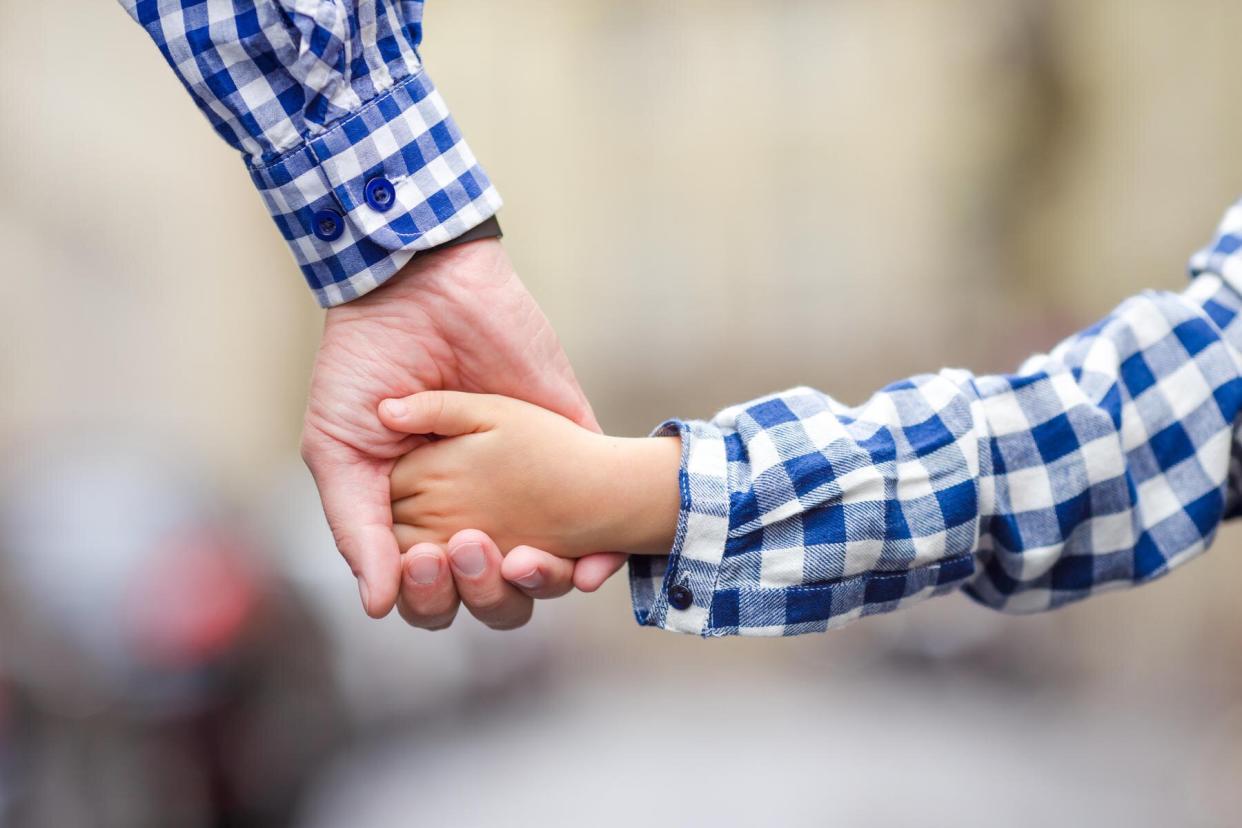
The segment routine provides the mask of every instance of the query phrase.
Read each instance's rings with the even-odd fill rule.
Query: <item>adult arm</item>
[[[1019,613],[1046,610],[1114,588],[1144,583],[1188,561],[1208,546],[1220,522],[1239,511],[1239,415],[1242,409],[1242,212],[1242,205],[1231,210],[1215,242],[1192,262],[1193,284],[1182,294],[1148,292],[1126,302],[1104,320],[1006,376],[978,377],[956,369],[892,384],[856,408],[809,389],[797,389],[728,409],[709,422],[670,421],[657,432],[682,436],[680,524],[671,556],[630,560],[635,613],[642,624],[702,635],[787,635],[823,630],[959,589],[992,608]]]
[[[320,305],[332,307],[366,294],[398,273],[416,254],[457,237],[491,217],[502,204],[424,68],[417,50],[422,38],[422,2],[343,2],[328,0],[209,0],[192,4],[160,0],[120,0],[128,12],[142,25],[217,133],[241,153],[252,180]]]
[[[593,418],[553,333],[495,241],[478,241],[456,248],[439,248],[492,217],[501,203],[422,65],[417,49],[422,36],[422,2],[328,2],[324,0],[210,0],[194,4],[164,0],[122,0],[122,5],[145,28],[217,133],[242,154],[249,174],[320,305],[330,308],[312,382],[303,438],[303,453],[316,478],[334,537],[359,581],[364,606],[371,615],[386,614],[403,587],[402,613],[415,624],[426,621],[426,591],[400,585],[401,563],[387,508],[386,469],[411,442],[382,428],[374,412],[381,398],[429,388],[480,389],[521,396],[593,426]],[[508,626],[529,599],[500,583],[499,568],[491,559],[481,577],[490,590],[481,614]],[[568,586],[562,567],[532,550],[518,561],[535,562],[550,581],[539,588],[552,593]],[[621,565],[614,555],[583,564],[580,584],[591,586]]]

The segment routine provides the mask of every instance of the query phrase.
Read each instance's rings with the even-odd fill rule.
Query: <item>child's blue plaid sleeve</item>
[[[1198,255],[1196,277],[1185,294],[1147,293],[1127,301],[1110,316],[1008,376],[977,377],[954,369],[893,384],[856,408],[804,387],[730,408],[708,422],[670,421],[658,433],[682,435],[681,511],[674,549],[667,558],[632,558],[630,586],[639,623],[703,635],[790,635],[833,628],[865,615],[891,611],[957,588],[993,608],[1017,612],[1043,611],[1115,587],[1138,584],[1161,575],[1207,548],[1219,523],[1237,510],[1239,481],[1237,425],[1242,404],[1242,324],[1237,287],[1221,275],[1236,264],[1218,239],[1217,252]]]
[[[422,66],[417,50],[421,37],[422,1],[351,3],[290,0],[120,0],[149,34],[219,135],[243,154],[253,181],[321,305],[330,306],[348,301],[382,284],[417,253],[456,238],[495,214],[501,203]]]

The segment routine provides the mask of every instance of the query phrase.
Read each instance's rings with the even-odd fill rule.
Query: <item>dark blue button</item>
[[[395,204],[395,190],[391,182],[382,177],[377,177],[370,180],[366,185],[364,191],[366,201],[375,211],[384,212],[388,210]]]
[[[693,602],[693,594],[688,587],[681,585],[675,585],[668,590],[668,599],[669,603],[674,609],[681,610],[689,609]]]
[[[316,211],[312,220],[314,233],[320,240],[331,241],[338,239],[344,231],[344,222],[342,216],[334,210],[328,209]]]

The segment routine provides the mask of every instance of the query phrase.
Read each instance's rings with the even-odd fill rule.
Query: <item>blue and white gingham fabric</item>
[[[906,607],[931,596],[961,589],[988,606],[1015,613],[1046,610],[1116,587],[1138,584],[1164,574],[1207,548],[1219,523],[1237,511],[1242,400],[1242,252],[1242,203],[1230,211],[1213,245],[1193,258],[1191,286],[1182,295],[1150,292],[1128,300],[1101,322],[1026,363],[1015,375],[979,377],[954,369],[889,385],[859,407],[848,407],[815,390],[800,388],[724,410],[709,422],[669,421],[656,433],[682,435],[681,511],[674,549],[668,558],[631,558],[631,586],[638,623],[702,635],[792,635],[838,627],[860,617]],[[669,603],[673,586],[687,587],[694,600],[684,610]]]
[[[1238,201],[1226,214],[1219,227],[1212,243],[1194,255],[1190,262],[1191,277],[1204,273],[1215,273],[1220,275],[1232,284],[1242,289],[1242,201]]]
[[[458,237],[496,213],[501,203],[423,68],[418,54],[423,3],[418,0],[120,0],[136,21],[143,25],[220,136],[243,153],[254,182],[321,305],[332,306],[360,296],[387,280],[418,252]],[[396,204],[382,212],[369,206],[363,194],[368,180],[384,177],[395,186]],[[331,242],[314,235],[312,217],[323,209],[342,215],[344,233]]]

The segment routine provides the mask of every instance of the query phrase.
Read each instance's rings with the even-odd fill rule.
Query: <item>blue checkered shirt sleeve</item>
[[[1047,610],[1113,588],[1144,583],[1191,559],[1209,545],[1220,522],[1239,511],[1239,414],[1242,409],[1242,254],[1242,203],[1229,213],[1214,243],[1192,259],[1193,282],[1182,294],[1148,292],[1129,300],[1100,322],[1005,376],[979,376],[952,369],[892,384],[855,408],[803,387],[727,409],[708,422],[671,420],[656,432],[682,436],[681,509],[674,548],[667,558],[632,557],[631,588],[638,623],[702,635],[791,635],[839,627],[862,616],[895,610],[959,588],[984,605],[1015,613]]]
[[[347,302],[385,282],[418,252],[452,240],[494,215],[502,203],[423,68],[417,49],[422,36],[422,0],[121,0],[123,6],[147,31],[217,133],[242,153],[253,181],[321,306]]]

